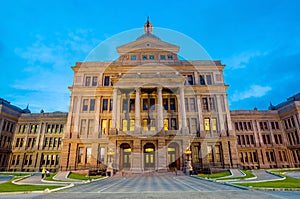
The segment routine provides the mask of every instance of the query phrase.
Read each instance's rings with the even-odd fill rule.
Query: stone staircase
[[[165,171],[154,171],[155,170],[151,171],[136,172],[128,171],[119,171],[112,177],[136,177],[153,176],[161,176],[172,177],[176,176],[176,174],[175,172]],[[184,176],[185,174],[180,170],[177,171],[177,176]]]

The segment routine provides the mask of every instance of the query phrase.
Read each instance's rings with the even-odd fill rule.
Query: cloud
[[[271,91],[273,89],[269,86],[264,86],[256,85],[252,85],[249,89],[241,92],[237,91],[236,90],[230,98],[230,101],[233,102],[234,102],[250,98],[255,97],[253,98],[258,98],[262,97],[267,94],[267,92]]]
[[[228,69],[239,69],[246,68],[251,60],[252,59],[258,57],[265,56],[269,53],[267,52],[261,52],[257,51],[255,52],[242,52],[239,54],[234,55],[226,59],[223,60],[226,62],[223,62],[227,64],[225,65],[228,65]]]

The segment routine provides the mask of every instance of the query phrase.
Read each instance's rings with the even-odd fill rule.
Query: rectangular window
[[[197,119],[195,118],[191,118],[190,127],[190,128],[191,133],[195,133],[193,134],[197,133]]]
[[[203,75],[201,75],[199,76],[200,80],[200,85],[205,85],[205,76]]]
[[[100,162],[104,162],[105,150],[104,146],[103,148],[102,146],[100,149],[100,159],[99,157]]]
[[[85,86],[90,86],[91,81],[91,77],[89,76],[87,76],[85,80]]]
[[[86,131],[86,119],[82,119],[81,122],[81,126],[80,135],[84,135]]]
[[[152,98],[150,100],[150,108],[151,110],[155,110],[155,100],[156,99]]]
[[[212,146],[207,146],[207,151],[208,155],[207,153],[208,162],[213,162],[213,157],[212,150]]]
[[[155,56],[154,58],[154,55],[150,55],[149,58],[150,60],[154,60]]]
[[[136,120],[132,119],[130,121],[130,131],[134,131],[135,125],[135,121]]]
[[[213,131],[217,131],[217,119],[216,118],[212,118],[212,129]]]
[[[102,109],[103,111],[107,111],[108,109],[108,99],[103,99],[102,102]]]
[[[168,55],[168,60],[173,60],[173,56],[172,55]]]
[[[215,145],[214,149],[215,155],[215,162],[221,162],[221,154],[220,145]]]
[[[87,111],[88,110],[88,106],[89,100],[88,99],[84,99],[83,102],[82,111]]]
[[[210,107],[210,111],[216,111],[216,105],[215,98],[214,97],[210,97],[209,99]]]
[[[127,131],[128,129],[128,121],[125,119],[123,119],[122,122],[122,129],[123,131]]]
[[[186,112],[189,112],[188,99],[186,97],[184,100]]]
[[[110,111],[114,110],[113,109],[113,99],[110,99]]]
[[[169,130],[169,120],[168,119],[164,119],[164,130],[167,131]]]
[[[147,60],[147,58],[148,60],[147,55],[143,55],[142,58],[142,60]]]
[[[196,107],[195,98],[190,98],[190,111],[195,112],[196,111]]]
[[[202,107],[203,111],[206,111],[207,113],[208,109],[208,101],[206,97],[204,98],[202,98]]]
[[[128,99],[123,99],[123,111],[128,112]]]
[[[187,79],[189,85],[194,85],[194,80],[193,75],[189,75],[188,74]]]
[[[131,99],[128,101],[130,101],[129,105],[130,111],[134,111],[135,109],[135,99]]]
[[[86,150],[86,163],[91,163],[92,155],[92,148],[91,147],[87,147]]]
[[[108,126],[107,121],[108,120],[104,119],[103,118],[101,127],[102,135],[107,135],[108,131],[107,133],[108,129]]]
[[[160,55],[160,60],[165,60],[166,58],[166,56],[164,55]]]
[[[205,130],[208,131],[210,130],[210,119],[209,118],[205,118],[204,121]]]
[[[90,111],[94,111],[95,109],[95,99],[91,99],[90,102]]]
[[[176,118],[171,118],[171,130],[177,130],[177,125]]]
[[[206,75],[206,81],[207,85],[212,85],[212,76],[210,75]]]
[[[148,120],[147,119],[143,119],[143,124],[142,122],[143,129],[144,131],[148,131]]]
[[[110,76],[105,76],[104,79],[104,86],[110,86]]]
[[[164,110],[168,110],[168,99],[166,98],[164,98],[163,101]]]
[[[143,110],[148,110],[148,99],[143,99]]]
[[[92,135],[94,130],[94,120],[93,119],[89,119],[88,122],[88,135]]]
[[[150,129],[151,131],[155,131],[156,129],[156,124],[154,119],[151,119],[150,124]]]
[[[132,55],[131,58],[131,60],[136,60],[136,56],[134,55]]]
[[[92,86],[97,86],[98,81],[98,77],[96,76],[95,75],[92,79]]]
[[[176,109],[175,102],[175,98],[171,98],[170,101],[170,110],[171,110],[175,111]]]
[[[78,150],[78,155],[77,162],[79,163],[83,163],[83,158],[84,148],[83,147],[79,147]]]

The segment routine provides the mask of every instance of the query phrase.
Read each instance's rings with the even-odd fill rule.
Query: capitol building
[[[38,171],[44,168],[51,171],[68,170],[96,170],[105,166],[111,175],[121,171],[140,173],[151,171],[160,172],[167,172],[171,165],[178,170],[196,173],[203,172],[210,172],[222,169],[237,168],[251,169],[300,167],[300,93],[290,97],[286,101],[276,105],[270,105],[269,110],[229,110],[227,92],[228,85],[224,81],[223,72],[225,65],[218,60],[181,60],[178,54],[180,47],[162,40],[152,32],[152,25],[148,19],[144,26],[144,33],[133,41],[117,47],[118,59],[110,62],[78,62],[71,67],[74,73],[73,83],[69,88],[71,93],[69,112],[51,112],[31,113],[28,107],[24,109],[13,105],[5,99],[0,98],[0,171]]]

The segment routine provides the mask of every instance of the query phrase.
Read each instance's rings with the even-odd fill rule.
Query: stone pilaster
[[[131,168],[132,172],[136,172],[138,173],[143,171],[142,164],[143,159],[142,158],[142,154],[143,152],[141,142],[140,140],[133,140],[132,155],[132,166]]]
[[[156,168],[160,171],[167,171],[167,145],[165,141],[165,139],[158,139],[158,154],[157,152],[158,158],[157,157],[158,164],[158,168]]]
[[[141,131],[141,117],[140,113],[141,115],[140,110],[140,94],[141,90],[140,88],[136,88],[135,104],[135,133],[136,131],[139,135]]]

